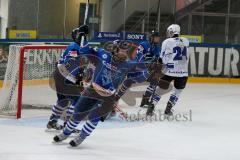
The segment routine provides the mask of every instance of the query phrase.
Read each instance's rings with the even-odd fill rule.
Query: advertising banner
[[[9,30],[8,34],[8,38],[11,39],[35,39],[37,38],[37,34],[36,30]]]
[[[181,35],[181,37],[184,37],[188,39],[190,43],[202,43],[202,36],[200,35]]]
[[[94,39],[97,40],[101,40],[99,41],[103,40],[112,41],[110,40],[122,39],[123,36],[122,33],[118,32],[95,32],[94,35]]]
[[[122,39],[125,37],[126,40],[133,41],[137,41],[137,42],[141,41],[145,41],[146,39],[146,34],[137,33],[127,32],[126,33],[120,32],[95,32],[94,36],[94,40],[97,41],[109,41],[113,40]]]
[[[134,41],[145,41],[146,39],[146,34],[137,33],[133,33],[127,32],[125,33],[125,37],[127,40]]]
[[[197,46],[191,46],[189,49],[190,54],[189,67],[189,71],[190,75],[194,76],[209,77],[240,77],[240,58],[239,60],[240,52],[240,46],[227,46],[223,45],[221,46],[207,45],[201,44]]]

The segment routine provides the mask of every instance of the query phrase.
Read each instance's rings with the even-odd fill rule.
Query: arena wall
[[[190,54],[189,67],[189,72],[190,76],[189,81],[191,83],[229,83],[240,84],[240,45],[220,44],[208,44],[202,43],[204,44],[191,44],[189,50]],[[32,42],[22,40],[20,41],[9,41],[5,40],[5,41],[1,40],[0,43],[0,88],[2,85],[2,81],[4,78],[4,73],[6,68],[8,53],[8,49],[9,45],[19,43],[30,43],[34,44],[38,43],[43,44],[69,44],[71,41],[57,41],[53,40],[43,41],[37,40],[39,41],[30,41]],[[49,83],[45,80],[35,80],[33,81],[26,81],[25,84],[28,85],[40,85]],[[104,43],[92,42],[92,45],[104,46]],[[132,50],[135,51],[137,50]]]

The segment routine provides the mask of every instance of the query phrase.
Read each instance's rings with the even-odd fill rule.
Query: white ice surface
[[[192,112],[192,121],[182,122],[175,121],[171,122],[166,121],[162,122],[127,122],[117,119],[100,123],[92,135],[85,140],[80,147],[73,149],[68,147],[68,143],[72,137],[64,142],[57,145],[52,143],[52,138],[57,133],[49,132],[45,132],[45,127],[51,110],[23,110],[23,119],[17,120],[4,118],[0,118],[0,160],[95,160],[128,160],[132,159],[141,160],[233,160],[240,160],[240,85],[193,84],[189,84],[181,96],[179,103],[175,106],[175,113],[188,113],[190,109]],[[169,96],[167,94],[158,106],[159,109],[164,109]],[[54,101],[54,96],[48,98]],[[123,110],[129,110],[123,106]],[[48,100],[42,99],[44,103]]]
[[[30,104],[35,106],[39,106],[42,107],[51,105],[55,103],[56,101],[57,96],[56,95],[55,90],[54,90],[47,85],[41,85],[39,86],[29,86],[23,87],[23,91],[22,100],[23,105],[27,105]]]

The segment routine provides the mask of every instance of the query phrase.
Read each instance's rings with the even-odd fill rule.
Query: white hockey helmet
[[[171,38],[172,37],[175,35],[180,35],[180,26],[177,24],[174,24],[170,25],[167,29],[167,37]]]

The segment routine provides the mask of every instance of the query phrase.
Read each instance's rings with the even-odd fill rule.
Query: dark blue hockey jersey
[[[99,48],[101,49],[91,49],[93,50],[87,54],[91,54],[91,56],[95,56],[97,59],[95,62],[96,68],[94,73],[93,82],[104,89],[105,89],[113,93],[115,92],[118,87],[123,81],[128,73],[131,72],[136,64],[134,61],[129,60],[122,62],[116,62],[113,60],[112,53],[106,51],[106,50]]]
[[[76,43],[74,42],[70,44],[62,54],[58,63],[58,68],[60,72],[65,78],[73,83],[76,83],[77,79],[76,81],[78,75],[80,71],[80,61],[81,55],[82,55],[87,52],[90,52],[90,49],[86,41],[84,46],[82,48]]]
[[[149,41],[145,41],[140,43],[137,51],[136,59],[141,62],[145,61],[146,62],[154,58],[158,58],[160,53],[160,46],[156,44],[150,44],[150,42]]]

